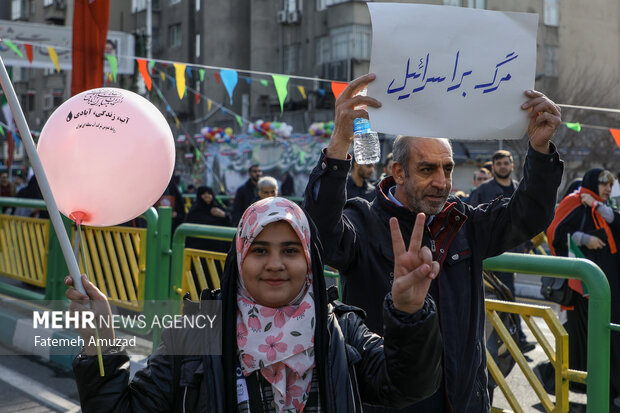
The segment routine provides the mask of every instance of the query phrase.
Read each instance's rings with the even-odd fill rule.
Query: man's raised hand
[[[374,74],[367,74],[351,81],[338,98],[335,103],[334,129],[327,150],[327,156],[336,159],[346,159],[348,150],[353,139],[353,121],[357,118],[364,118],[368,119],[368,114],[366,110],[359,107],[364,106],[380,107],[381,103],[376,99],[366,96],[355,96],[376,78]]]
[[[390,226],[394,258],[394,278],[392,286],[392,296],[395,309],[409,313],[414,313],[422,308],[431,282],[439,273],[440,267],[438,262],[432,260],[432,253],[427,246],[422,247],[422,241],[425,222],[425,213],[419,213],[416,218],[409,245],[407,250],[396,218],[390,218]]]

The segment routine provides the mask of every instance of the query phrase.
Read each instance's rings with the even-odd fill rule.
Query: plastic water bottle
[[[359,164],[372,164],[377,163],[380,159],[380,147],[378,134],[374,131],[371,130],[369,120],[364,118],[356,118],[354,121],[354,153],[355,161]],[[366,88],[359,93],[359,95],[366,96]]]

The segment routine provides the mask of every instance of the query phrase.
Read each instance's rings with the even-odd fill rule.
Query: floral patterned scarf
[[[313,294],[310,255],[310,230],[308,221],[304,213],[298,205],[286,199],[273,197],[256,202],[247,209],[239,223],[236,241],[236,249],[239,274],[237,298],[237,335],[238,355],[243,373],[246,377],[258,370],[271,385],[278,412],[301,412],[308,400],[313,370],[315,365],[314,345],[315,306]],[[279,221],[284,221],[290,224],[301,241],[308,265],[308,272],[304,286],[296,297],[284,307],[274,308],[263,306],[255,302],[246,288],[241,277],[241,265],[253,242],[266,225]]]

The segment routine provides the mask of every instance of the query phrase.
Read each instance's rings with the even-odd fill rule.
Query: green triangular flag
[[[200,151],[196,148],[195,151],[196,156],[196,160],[200,159],[201,155]]]
[[[264,79],[263,79],[259,81],[261,82],[260,83],[264,86],[266,86],[264,87],[268,86],[268,81]]]
[[[581,127],[580,123],[571,123],[567,122],[566,125],[566,127],[573,130],[580,133]]]
[[[199,75],[201,83],[203,80],[204,82],[205,70],[205,69],[199,69]]]
[[[0,133],[4,138],[5,136],[5,132],[2,126],[0,124]]]
[[[117,57],[111,54],[105,54],[105,56],[109,63],[113,78],[114,83],[115,82],[117,81],[117,77],[118,63]]]
[[[240,115],[236,114],[235,117],[240,127],[243,127],[243,121]]]
[[[283,104],[286,99],[287,95],[287,85],[289,80],[289,76],[273,74],[272,77],[273,78],[281,108],[281,112],[283,112]]]
[[[300,151],[299,153],[299,157],[300,165],[305,163],[305,157],[306,155],[304,151]]]
[[[149,70],[150,70],[154,67],[155,63],[154,61],[150,61],[149,60],[148,65]]]
[[[20,57],[23,57],[23,53],[18,49],[16,45],[9,40],[7,39],[2,39],[3,42]]]

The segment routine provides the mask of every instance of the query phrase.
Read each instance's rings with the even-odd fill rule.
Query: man
[[[375,198],[375,188],[368,180],[374,172],[374,164],[359,164],[353,160],[353,166],[352,171],[347,181],[347,200],[356,197],[360,197],[370,202]]]
[[[278,184],[276,179],[270,176],[266,176],[259,179],[257,184],[258,188],[258,198],[262,199],[270,197],[278,197]]]
[[[471,190],[472,192],[482,184],[490,180],[491,176],[485,168],[481,168],[474,173],[472,182],[473,186]]]
[[[259,165],[253,163],[248,170],[250,177],[246,182],[237,189],[232,208],[232,213],[233,225],[236,226],[246,208],[254,202],[258,200],[258,189],[257,185],[258,181],[262,175],[262,171]]]
[[[492,157],[492,161],[493,179],[481,184],[476,190],[472,192],[468,203],[475,207],[481,204],[490,202],[499,197],[510,198],[514,193],[518,186],[518,182],[512,179],[512,173],[514,169],[514,164],[512,154],[506,150],[497,150]],[[515,273],[495,272],[495,274],[503,284],[507,286],[515,298]],[[519,347],[523,353],[529,352],[535,348],[534,344],[526,341],[525,335],[521,329],[521,323],[519,317]],[[522,245],[512,249],[511,252],[524,253],[524,246]]]
[[[392,175],[393,157],[393,153],[391,152],[386,155],[385,163],[384,161],[383,171],[379,178],[376,182],[373,183],[373,185],[377,185],[386,177]]]
[[[9,180],[8,172],[2,172],[0,175],[0,196],[5,197],[16,197],[16,188],[14,183]]]
[[[510,152],[506,150],[497,150],[492,157],[492,163],[493,179],[489,180],[481,185],[479,184],[477,188],[470,196],[470,205],[476,206],[482,203],[487,203],[501,195],[507,198],[511,197],[518,185],[517,181],[512,180],[512,174],[514,167],[513,158]]]
[[[351,163],[347,153],[353,138],[353,119],[368,116],[365,110],[355,108],[361,105],[381,107],[375,98],[355,95],[376,77],[369,73],[351,82],[336,101],[334,130],[328,146],[310,176],[305,195],[305,207],[317,225],[326,256],[326,262],[340,271],[344,287],[344,302],[364,308],[367,313],[367,324],[371,330],[382,332],[381,296],[391,288],[393,258],[388,221],[392,217],[396,217],[404,237],[411,235],[416,213],[423,212],[428,216],[423,243],[431,249],[435,260],[441,264],[440,275],[432,282],[429,292],[437,304],[444,345],[444,381],[439,391],[429,399],[412,407],[414,412],[488,412],[490,408],[487,390],[486,356],[484,338],[484,295],[482,277],[482,259],[500,254],[530,238],[548,226],[553,216],[557,190],[561,180],[563,164],[550,139],[561,122],[559,108],[543,94],[535,91],[524,92],[529,99],[520,108],[531,111],[528,129],[530,145],[524,167],[524,179],[512,198],[497,201],[484,208],[474,208],[449,195],[454,164],[450,143],[444,139],[398,137],[394,143],[393,176],[385,178],[377,188],[376,199],[372,202],[357,198],[346,201],[344,195],[347,173]]]

